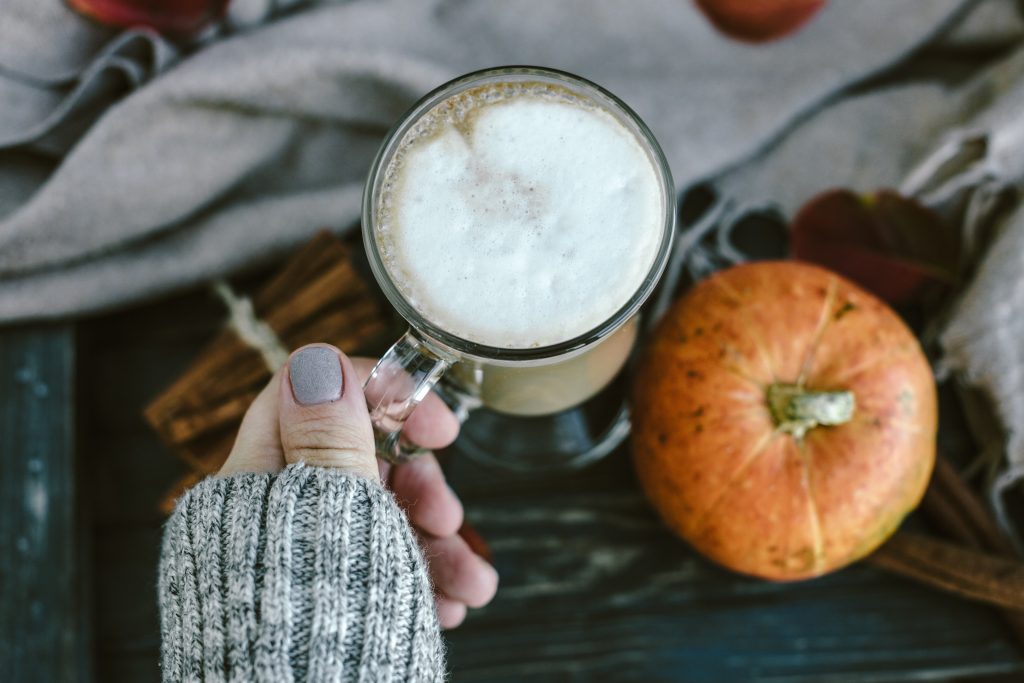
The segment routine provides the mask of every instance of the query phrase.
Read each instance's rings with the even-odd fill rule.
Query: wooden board
[[[195,353],[216,332],[223,311],[219,303],[202,292],[124,314],[106,316],[81,324],[78,343],[79,357],[83,359],[78,374],[80,456],[87,472],[85,486],[91,491],[93,519],[91,533],[96,568],[92,589],[97,606],[94,623],[96,679],[102,682],[143,683],[160,681],[159,658],[160,637],[156,596],[156,579],[163,520],[157,505],[169,486],[185,471],[182,465],[165,449],[143,419],[140,410],[190,363]]]
[[[490,606],[471,615],[465,626],[447,635],[454,682],[543,681],[685,681],[694,683],[730,681],[871,681],[936,680],[956,675],[1019,671],[1024,663],[992,611],[860,566],[804,584],[774,584],[733,575],[706,562],[661,527],[636,486],[626,454],[619,452],[589,471],[539,479],[501,475],[464,460],[450,463],[450,479],[467,504],[467,517],[490,542],[502,581],[497,598]]]
[[[464,459],[448,462],[451,480],[464,499],[469,516],[492,545],[502,578],[497,600],[447,636],[450,666],[454,682],[677,681],[714,683],[945,680],[955,676],[1024,671],[1024,662],[991,609],[948,597],[861,566],[805,585],[781,586],[738,577],[709,565],[661,528],[638,491],[624,452],[592,468],[571,474],[525,477],[489,470]],[[82,457],[89,460],[95,494],[97,672],[101,681],[157,681],[159,641],[155,604],[155,575],[161,520],[154,507],[163,489],[181,470],[141,421],[140,408],[182,370],[221,321],[217,303],[200,293],[153,306],[92,321],[82,330],[80,350],[90,361],[81,374]]]
[[[0,681],[91,681],[90,598],[85,581],[88,575],[88,549],[81,525],[85,519],[78,505],[74,451],[74,331],[69,325],[10,328],[0,330]]]

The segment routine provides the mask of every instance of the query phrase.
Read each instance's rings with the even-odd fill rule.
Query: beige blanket
[[[161,295],[276,258],[324,225],[343,232],[356,224],[361,187],[371,156],[386,130],[419,95],[459,73],[496,64],[531,63],[567,69],[603,84],[635,107],[663,143],[680,188],[741,161],[845,90],[895,63],[960,19],[976,3],[959,0],[834,2],[804,30],[789,39],[757,48],[724,39],[686,0],[504,0],[496,3],[455,0],[369,0],[305,5],[253,29],[237,26],[261,21],[260,7],[189,55],[142,31],[115,36],[69,12],[61,0],[6,0],[0,7],[0,146],[0,269],[0,322],[86,313]],[[232,11],[241,16],[252,2],[235,0]]]

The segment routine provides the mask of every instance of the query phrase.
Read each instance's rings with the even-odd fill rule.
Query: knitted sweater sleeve
[[[374,482],[334,470],[297,464],[275,474],[245,474],[203,480],[180,499],[165,529],[159,571],[163,681],[436,681],[444,679],[444,653],[430,585],[423,558],[407,520],[389,492]]]

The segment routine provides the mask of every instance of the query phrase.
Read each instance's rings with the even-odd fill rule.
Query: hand
[[[497,572],[476,554],[457,533],[463,521],[463,507],[448,485],[433,454],[427,454],[407,464],[393,466],[377,460],[362,384],[375,364],[371,359],[350,359],[332,346],[317,343],[294,351],[287,365],[276,373],[247,410],[233,447],[218,476],[226,476],[241,472],[277,472],[290,463],[304,461],[314,466],[331,467],[386,483],[406,512],[421,541],[437,594],[438,617],[443,628],[453,628],[463,621],[468,607],[481,607],[491,600],[497,588]],[[407,420],[404,431],[410,440],[426,448],[441,448],[451,443],[458,434],[459,423],[439,398],[431,392]],[[340,396],[324,373],[334,372],[332,352],[340,361]]]

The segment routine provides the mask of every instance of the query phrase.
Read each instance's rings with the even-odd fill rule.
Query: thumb
[[[285,382],[281,382],[279,415],[281,440],[285,461],[290,464],[302,461],[315,466],[336,468],[379,481],[379,476],[372,429],[361,384],[350,360],[335,347],[325,344],[314,344],[300,348],[289,357]]]

